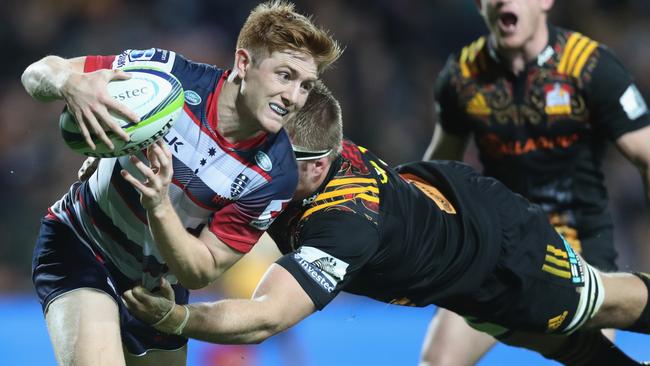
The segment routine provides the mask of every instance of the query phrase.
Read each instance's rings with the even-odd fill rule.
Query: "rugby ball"
[[[73,115],[65,109],[60,115],[59,126],[64,141],[72,150],[83,155],[103,158],[120,156],[132,154],[145,148],[167,133],[181,113],[184,103],[184,95],[181,83],[172,75],[159,69],[138,67],[131,67],[122,69],[131,74],[131,78],[127,80],[116,80],[108,83],[108,92],[115,99],[129,108],[140,117],[140,123],[132,123],[113,113],[113,117],[130,137],[130,141],[126,142],[110,130],[107,134],[116,148],[112,151],[103,141],[93,136],[93,141],[96,145],[96,149],[92,150],[85,141]]]

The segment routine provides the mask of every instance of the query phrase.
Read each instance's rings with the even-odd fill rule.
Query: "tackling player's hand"
[[[168,281],[162,278],[159,291],[155,293],[150,292],[144,287],[139,285],[130,290],[125,291],[122,296],[123,301],[131,313],[139,319],[152,326],[161,332],[172,333],[177,326],[178,321],[171,316],[175,306],[175,297],[173,289]]]
[[[78,181],[85,181],[89,179],[92,174],[96,171],[100,161],[100,158],[93,157],[89,157],[84,161],[82,165],[78,171]]]
[[[130,75],[122,70],[117,69],[113,70],[104,69],[89,73],[74,73],[70,75],[61,89],[61,93],[66,102],[68,110],[74,117],[87,144],[94,150],[96,146],[91,137],[91,132],[113,150],[114,146],[105,131],[112,131],[126,141],[130,140],[129,136],[121,127],[110,114],[110,112],[116,113],[135,123],[139,122],[139,117],[132,111],[109,95],[107,87],[109,81],[130,79]]]
[[[147,211],[152,212],[158,208],[162,207],[166,204],[170,204],[168,193],[173,173],[172,155],[170,150],[162,140],[158,140],[147,148],[147,156],[149,160],[149,167],[137,157],[133,156],[130,157],[131,161],[146,179],[142,182],[137,179],[126,170],[121,171],[122,176],[140,192],[142,205]]]

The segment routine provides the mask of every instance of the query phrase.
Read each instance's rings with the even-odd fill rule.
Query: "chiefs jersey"
[[[606,212],[607,194],[604,186],[601,165],[607,142],[614,141],[625,133],[650,125],[650,117],[645,103],[631,77],[607,48],[582,34],[549,26],[549,45],[518,75],[512,74],[502,63],[485,36],[463,48],[459,55],[452,55],[437,81],[436,96],[440,124],[446,132],[463,136],[473,133],[485,174],[498,178],[510,188],[542,206],[556,224],[569,226],[584,231],[611,226],[611,220]]]
[[[480,321],[498,324],[511,329],[540,332],[548,331],[563,332],[578,324],[571,319],[584,319],[578,306],[581,287],[585,293],[593,292],[592,271],[585,267],[566,241],[553,229],[541,208],[509,190],[495,178],[483,176],[467,165],[456,161],[413,162],[391,169],[366,149],[346,141],[340,158],[332,164],[327,178],[312,196],[299,202],[293,201],[271,226],[269,233],[284,255],[276,262],[289,272],[320,311],[342,290],[398,305],[419,306],[435,304]],[[585,301],[581,309],[591,309],[592,302]]]
[[[193,62],[173,52],[153,48],[146,50],[128,50],[116,56],[90,56],[86,58],[85,71],[89,72],[103,68],[119,68],[131,66],[154,67],[172,73],[182,84],[185,95],[185,104],[181,116],[164,138],[173,156],[173,176],[169,191],[171,201],[182,223],[190,232],[197,234],[205,225],[222,241],[237,251],[248,252],[290,199],[297,184],[297,168],[289,139],[284,129],[276,134],[265,134],[234,144],[228,142],[218,133],[217,100],[228,73],[214,66]],[[146,283],[157,283],[156,279],[168,273],[168,269],[158,251],[147,224],[146,213],[139,201],[139,194],[119,173],[123,168],[138,178],[142,176],[127,157],[101,159],[98,169],[88,181],[75,183],[67,194],[51,207],[49,216],[68,224],[89,247],[107,257],[129,278],[138,279],[143,276]],[[146,158],[142,152],[137,156],[146,162]]]
[[[516,211],[509,225],[529,225],[530,213],[520,210],[522,203],[493,179],[483,178],[477,184],[468,182],[478,174],[463,163],[424,163],[403,168],[400,175],[367,150],[345,140],[342,155],[331,167],[328,178],[313,196],[300,202],[292,202],[272,225],[268,232],[284,255],[278,261],[300,284],[318,309],[322,309],[341,291],[363,295],[385,302],[422,306],[463,294],[474,292],[490,271],[494,269],[503,244],[501,217],[496,211],[497,206],[508,205],[504,212]],[[526,260],[516,263],[526,267]]]

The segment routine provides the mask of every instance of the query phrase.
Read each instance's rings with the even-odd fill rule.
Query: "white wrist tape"
[[[180,305],[184,308],[185,312],[185,316],[183,320],[180,324],[172,333],[173,334],[177,335],[181,335],[183,331],[189,320],[190,315],[190,311],[188,306],[186,305]]]

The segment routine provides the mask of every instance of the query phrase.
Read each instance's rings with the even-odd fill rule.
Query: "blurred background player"
[[[94,137],[109,142],[104,131],[111,130],[123,135],[108,113],[116,112],[137,120],[107,94],[106,83],[129,77],[119,68],[136,65],[160,68],[173,74],[181,81],[186,94],[185,111],[165,138],[147,149],[146,154],[101,160],[95,173],[86,181],[74,183],[68,194],[52,206],[43,220],[33,259],[33,281],[42,305],[57,360],[62,365],[116,365],[127,364],[152,364],[181,365],[185,363],[187,341],[184,337],[162,335],[132,317],[120,301],[121,293],[137,282],[154,289],[163,277],[174,283],[179,302],[187,302],[189,288],[200,288],[211,282],[252,247],[291,197],[297,183],[297,170],[289,139],[282,127],[286,119],[302,107],[320,72],[338,58],[341,50],[335,41],[306,17],[295,12],[292,3],[276,1],[262,4],[253,9],[240,31],[232,71],[193,62],[174,52],[160,49],[128,50],[117,56],[88,56],[71,59],[49,56],[29,66],[21,79],[29,94],[41,101],[63,99],[83,130],[89,145]]]
[[[606,47],[580,33],[559,28],[547,23],[547,13],[553,5],[554,0],[477,0],[476,4],[490,32],[464,48],[460,54],[451,56],[436,83],[436,103],[438,118],[432,140],[424,158],[462,160],[469,140],[473,134],[485,174],[495,177],[545,210],[556,229],[588,263],[605,272],[616,271],[616,255],[613,242],[612,223],[607,207],[607,197],[601,166],[608,140],[614,142],[623,155],[636,165],[645,183],[646,197],[650,199],[650,127],[650,117],[644,100],[629,74]],[[473,365],[495,343],[494,339],[469,327],[462,318],[444,309],[439,309],[432,322],[422,352],[422,364],[441,365]]]

